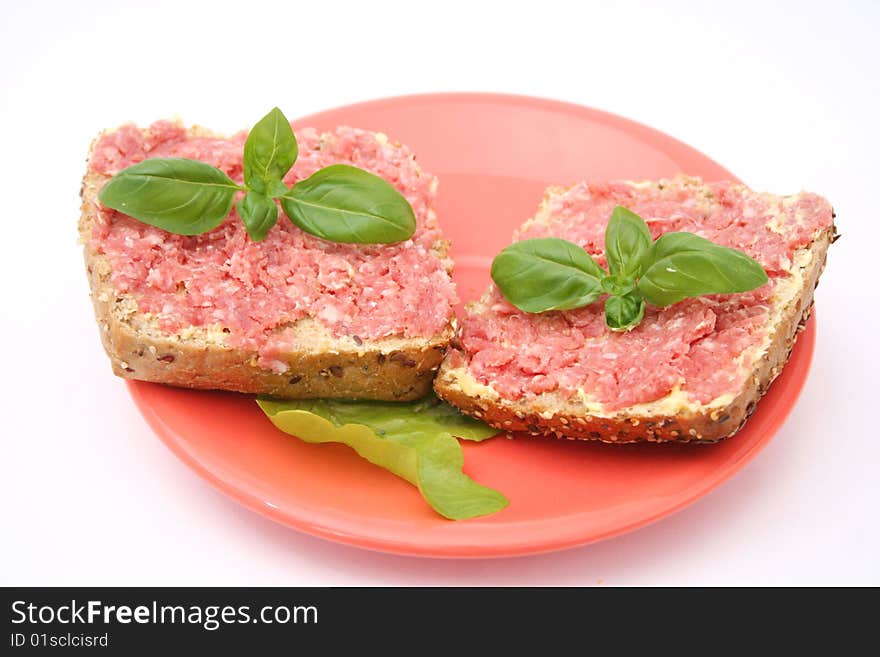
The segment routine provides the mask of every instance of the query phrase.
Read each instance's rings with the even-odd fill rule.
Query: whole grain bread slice
[[[704,404],[689,401],[677,390],[662,399],[612,411],[605,410],[600,404],[583,405],[582,401],[551,392],[524,399],[507,399],[489,384],[478,381],[468,369],[466,355],[457,348],[451,349],[438,373],[434,386],[438,395],[464,412],[503,430],[575,440],[596,440],[608,443],[675,442],[713,443],[733,435],[743,427],[788,360],[798,337],[810,316],[813,305],[813,293],[825,264],[828,247],[838,237],[833,224],[816,234],[810,243],[797,251],[792,259],[791,274],[786,284],[777,286],[766,324],[766,338],[752,359],[753,364],[739,390]],[[469,312],[482,312],[488,297],[488,291],[483,299],[469,307]],[[554,196],[566,192],[561,188],[550,188],[544,204]]]
[[[408,338],[398,335],[368,341],[354,336],[336,337],[317,320],[307,317],[277,328],[291,330],[296,344],[305,345],[276,357],[289,367],[283,374],[258,365],[257,352],[230,346],[227,341],[227,330],[220,326],[191,326],[174,333],[163,332],[158,317],[139,311],[137,299],[114,288],[110,260],[92,246],[91,237],[97,219],[98,193],[109,178],[88,168],[81,187],[81,214],[78,225],[95,314],[104,348],[111,360],[113,372],[120,377],[197,389],[225,390],[294,399],[319,397],[402,401],[420,398],[430,391],[432,382],[454,333],[452,316],[442,331],[428,338]],[[451,261],[447,258],[448,242],[438,239],[431,254],[442,260],[447,270],[451,272]],[[200,135],[211,134],[195,126],[188,132]]]

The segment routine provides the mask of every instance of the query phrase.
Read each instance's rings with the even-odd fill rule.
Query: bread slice
[[[120,377],[198,389],[213,389],[262,394],[283,398],[328,397],[385,400],[412,400],[426,395],[453,335],[451,307],[446,327],[427,338],[393,335],[370,340],[352,336],[335,336],[318,320],[308,316],[277,327],[289,331],[297,348],[275,357],[287,366],[283,373],[260,365],[256,350],[229,345],[230,330],[218,324],[191,326],[172,332],[164,331],[159,316],[140,310],[137,296],[118,291],[112,280],[112,264],[92,239],[100,210],[98,193],[110,177],[97,172],[90,166],[84,178],[81,190],[82,205],[79,229],[95,313],[104,347],[111,360],[113,372]],[[438,238],[430,254],[441,261],[447,273],[451,273],[451,261],[447,258],[448,242]],[[200,128],[190,128],[187,134],[204,136],[211,134]],[[384,145],[387,138],[377,133],[376,138]],[[99,136],[89,149],[91,158]],[[434,210],[427,208],[432,220]]]
[[[813,303],[813,292],[824,266],[828,247],[837,237],[829,205],[828,220],[794,254],[775,286],[763,331],[764,339],[742,355],[742,362],[750,364],[740,386],[705,403],[692,400],[682,390],[675,388],[661,398],[611,410],[601,403],[590,400],[589,390],[580,395],[561,394],[555,391],[517,397],[501,394],[491,381],[479,380],[469,368],[469,354],[459,345],[449,352],[433,385],[439,396],[467,413],[503,430],[571,439],[598,440],[609,443],[660,442],[687,442],[712,443],[733,435],[743,427],[759,401],[788,360],[797,337],[809,318]],[[627,183],[636,191],[656,187],[691,198],[714,199],[714,191],[698,179],[681,176],[672,181]],[[550,207],[565,196],[567,189],[550,188],[535,218],[526,223],[523,229],[551,221]],[[492,286],[481,300],[468,306],[468,313],[474,315],[491,312],[489,307]],[[763,199],[782,204],[794,202],[798,197],[776,197],[761,195]],[[727,194],[754,194],[742,186],[732,186]],[[775,231],[784,230],[786,226],[774,226]]]

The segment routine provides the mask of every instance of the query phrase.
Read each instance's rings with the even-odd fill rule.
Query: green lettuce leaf
[[[463,462],[462,448],[454,436],[475,441],[481,441],[498,434],[498,430],[462,414],[433,396],[407,403],[332,400],[328,399],[302,400],[279,400],[260,398],[256,402],[276,427],[309,443],[338,442],[351,447],[363,458],[394,473],[417,487],[424,498],[440,515],[453,520],[465,519],[494,513],[506,507],[509,501],[499,492],[476,483],[462,472]]]

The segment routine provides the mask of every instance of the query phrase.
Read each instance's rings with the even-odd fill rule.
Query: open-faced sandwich
[[[536,215],[517,231],[514,244],[496,258],[492,272],[495,282],[478,302],[470,304],[463,319],[457,348],[449,353],[434,384],[438,395],[458,408],[500,429],[616,443],[679,441],[713,442],[736,433],[787,361],[798,333],[810,315],[813,293],[835,234],[832,209],[826,200],[809,192],[785,197],[755,192],[738,183],[708,183],[682,175],[669,181],[582,183],[569,188],[549,188]]]
[[[117,376],[189,387],[267,394],[284,398],[326,397],[409,401],[426,395],[452,335],[452,306],[457,300],[447,250],[434,210],[437,179],[420,168],[410,150],[382,134],[344,127],[323,134],[309,128],[298,132],[298,146],[287,120],[275,109],[249,133],[225,137],[162,120],[143,130],[130,124],[102,134],[93,143],[82,190],[82,212],[79,226],[101,337]],[[291,220],[278,221],[277,200]]]

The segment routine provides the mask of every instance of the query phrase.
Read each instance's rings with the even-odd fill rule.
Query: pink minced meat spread
[[[314,317],[335,336],[353,336],[356,341],[390,336],[431,337],[446,328],[456,300],[455,288],[443,262],[430,251],[442,236],[433,211],[436,178],[420,170],[411,151],[402,145],[377,140],[373,132],[343,127],[323,136],[313,129],[298,130],[299,157],[284,181],[290,185],[333,163],[346,163],[371,171],[393,184],[413,206],[418,226],[411,240],[393,245],[363,245],[328,243],[303,232],[279,212],[279,221],[263,242],[252,242],[235,211],[216,229],[204,235],[188,237],[171,234],[101,206],[91,245],[110,259],[115,289],[134,296],[141,311],[158,315],[163,330],[172,333],[189,326],[220,326],[228,331],[229,345],[258,351],[260,365],[283,372],[285,365],[277,356],[295,345],[285,326],[304,317]],[[102,137],[94,147],[90,169],[108,176],[150,157],[180,157],[198,159],[220,168],[235,181],[242,182],[242,155],[246,132],[227,138],[192,136],[179,124],[160,120],[144,131],[130,125]]]
[[[780,198],[758,195],[732,183],[711,183],[712,198],[700,198],[703,186],[672,184],[661,190],[655,185],[640,189],[624,183],[580,184],[551,200],[549,224],[531,223],[517,234],[516,239],[555,236],[580,244],[604,266],[604,231],[613,208],[620,203],[645,218],[655,239],[664,232],[690,231],[723,245],[740,249],[759,261],[768,272],[770,283],[750,293],[690,299],[663,309],[648,306],[643,322],[629,333],[614,333],[605,326],[603,304],[597,303],[578,310],[529,314],[516,310],[494,287],[489,293],[488,304],[463,318],[461,341],[471,372],[479,382],[492,385],[504,398],[519,399],[553,391],[568,397],[581,388],[611,411],[660,399],[679,386],[693,402],[706,403],[741,386],[743,375],[733,360],[747,348],[761,342],[773,287],[796,250],[810,243],[817,231],[832,224],[832,210],[827,201],[813,194],[801,194],[795,203],[783,204]],[[785,215],[783,234],[770,229],[774,215]]]

